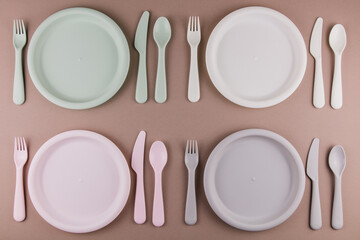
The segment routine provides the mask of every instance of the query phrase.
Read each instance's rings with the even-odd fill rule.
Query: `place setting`
[[[103,228],[115,220],[125,208],[133,207],[133,223],[139,228],[147,221],[157,228],[163,228],[172,223],[166,218],[168,209],[164,193],[171,185],[171,181],[164,181],[163,176],[173,158],[171,154],[172,149],[181,147],[182,174],[186,177],[182,220],[187,227],[196,229],[201,220],[198,216],[198,204],[207,204],[207,210],[215,213],[217,222],[223,222],[240,231],[257,232],[272,229],[291,219],[303,200],[307,181],[311,182],[311,196],[309,202],[308,225],[310,229],[320,231],[324,224],[321,206],[319,186],[319,160],[320,140],[317,136],[306,140],[310,147],[306,159],[302,159],[296,144],[291,143],[289,135],[283,136],[270,129],[261,129],[254,122],[253,127],[247,129],[239,128],[219,141],[208,155],[204,154],[203,143],[197,135],[182,140],[181,146],[170,145],[171,135],[158,139],[149,138],[152,132],[137,125],[139,131],[133,133],[134,138],[123,139],[132,143],[133,149],[120,149],[115,141],[110,140],[105,134],[89,130],[73,129],[59,133],[47,140],[37,150],[26,140],[31,136],[15,137],[14,146],[14,160],[16,171],[13,217],[16,222],[26,221],[26,206],[32,204],[40,217],[47,223],[60,230],[71,233],[90,233]],[[94,9],[82,7],[73,7],[51,13],[38,27],[19,18],[13,22],[13,40],[15,51],[13,102],[21,107],[26,101],[23,73],[26,67],[32,82],[40,95],[57,106],[75,111],[85,111],[92,108],[100,108],[123,87],[130,68],[136,69],[135,86],[132,101],[146,108],[149,98],[148,61],[156,63],[153,99],[157,106],[167,105],[169,80],[167,47],[169,42],[176,37],[171,16],[153,16],[150,10],[133,12],[138,18],[134,36],[126,36],[117,23],[104,13]],[[228,104],[257,111],[266,108],[270,111],[277,105],[287,100],[299,87],[304,77],[310,54],[314,59],[314,66],[312,96],[313,111],[318,111],[326,105],[322,64],[323,18],[314,19],[314,25],[307,28],[311,31],[310,43],[306,43],[299,29],[291,19],[275,9],[259,6],[251,6],[237,9],[225,16],[214,26],[207,26],[202,16],[192,15],[183,20],[186,49],[189,53],[186,72],[188,77],[182,80],[187,90],[182,100],[192,106],[208,99],[201,94],[201,84],[212,84]],[[344,228],[342,193],[342,179],[347,161],[344,147],[340,145],[322,147],[330,150],[327,156],[327,164],[334,180],[333,192],[327,192],[333,199],[331,217],[328,222],[335,231]],[[333,52],[333,71],[330,103],[332,111],[343,108],[342,69],[342,54],[346,49],[347,37],[344,25],[338,23],[332,27],[327,40]],[[144,173],[146,168],[151,169],[153,182],[150,196],[146,196],[146,180]],[[204,58],[209,81],[205,82],[200,79],[206,77],[198,68]],[[156,57],[150,57],[147,53],[150,41],[156,48]],[[22,52],[27,43],[27,65],[22,66]],[[201,33],[203,28],[213,29],[207,40]],[[27,26],[36,29],[32,37],[27,39]],[[130,55],[133,51],[137,56],[135,64],[130,66]],[[203,59],[197,49],[206,43]],[[146,202],[151,202],[151,216],[147,216]],[[200,186],[204,191],[203,203],[199,201]],[[203,176],[201,185],[197,183],[199,173]],[[28,169],[27,180],[24,182],[24,169]],[[35,154],[30,160],[29,147]],[[31,197],[25,202],[26,190]],[[132,152],[128,157],[124,152]],[[135,202],[128,204],[130,198]]]

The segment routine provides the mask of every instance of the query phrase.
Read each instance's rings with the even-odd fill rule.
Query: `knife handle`
[[[136,191],[135,196],[134,215],[134,221],[138,224],[143,224],[146,220],[146,208],[145,204],[144,185],[143,178],[142,174],[137,174]]]
[[[322,108],[325,104],[324,86],[323,81],[322,65],[322,61],[321,57],[315,60],[315,70],[314,81],[313,100],[313,105],[317,108]]]
[[[135,98],[138,103],[144,103],[146,102],[148,97],[147,82],[146,60],[146,55],[145,53],[141,53],[140,55],[139,53],[139,63],[137,79],[136,87],[136,91]]]
[[[310,222],[310,226],[313,230],[317,230],[321,228],[322,226],[322,222],[321,209],[320,202],[319,189],[318,180],[314,180],[316,181],[312,181],[312,198],[311,203]]]

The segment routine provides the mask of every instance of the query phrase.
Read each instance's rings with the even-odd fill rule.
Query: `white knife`
[[[144,103],[146,102],[148,97],[147,92],[147,81],[146,58],[146,51],[147,43],[148,29],[149,17],[150,13],[146,10],[142,15],[139,21],[136,32],[134,41],[134,45],[139,54],[139,63],[137,80],[135,98],[138,103]]]
[[[318,180],[318,163],[319,143],[319,139],[315,138],[312,142],[308,155],[307,162],[307,167],[306,171],[308,176],[312,181],[312,193],[310,219],[310,227],[315,230],[321,229],[322,225],[321,208],[320,204],[320,200]]]
[[[144,153],[146,133],[145,131],[141,131],[138,136],[135,143],[133,148],[131,165],[133,170],[135,171],[137,176],[136,185],[135,201],[134,208],[134,220],[137,224],[141,224],[145,222],[146,220],[146,209],[145,205],[144,184],[143,175],[144,157]]]
[[[314,87],[313,92],[313,105],[317,108],[322,108],[325,104],[324,86],[323,81],[322,64],[321,51],[322,29],[323,24],[323,20],[320,16],[315,22],[311,36],[310,43],[310,52],[313,57],[314,57],[315,61]]]

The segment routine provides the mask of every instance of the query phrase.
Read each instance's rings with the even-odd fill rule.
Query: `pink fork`
[[[23,179],[23,168],[28,158],[28,153],[26,143],[24,138],[22,137],[16,137],[15,139],[14,150],[14,160],[16,168],[16,182],[14,202],[14,207],[13,216],[15,220],[19,222],[24,220],[26,215],[25,212],[25,205]]]

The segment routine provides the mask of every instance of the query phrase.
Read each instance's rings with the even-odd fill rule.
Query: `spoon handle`
[[[320,203],[319,189],[318,180],[313,180],[312,183],[312,192],[311,205],[310,222],[310,226],[313,230],[317,230],[321,228],[322,226],[321,206]]]
[[[341,66],[341,56],[335,55],[335,60],[334,71],[332,87],[331,98],[331,106],[335,109],[339,109],[341,108],[343,103],[342,94],[342,85]]]
[[[337,230],[342,228],[343,226],[343,217],[342,200],[341,181],[342,180],[338,177],[336,177],[335,180],[334,198],[333,200],[332,219],[332,227]]]
[[[154,193],[153,212],[152,221],[154,226],[159,227],[160,227],[164,224],[165,220],[164,213],[164,205],[163,201],[162,184],[162,177],[161,173],[155,173],[155,188]]]
[[[166,77],[165,62],[165,49],[163,48],[159,48],[158,51],[158,63],[156,80],[155,93],[155,101],[158,103],[163,103],[166,101],[167,97]]]

